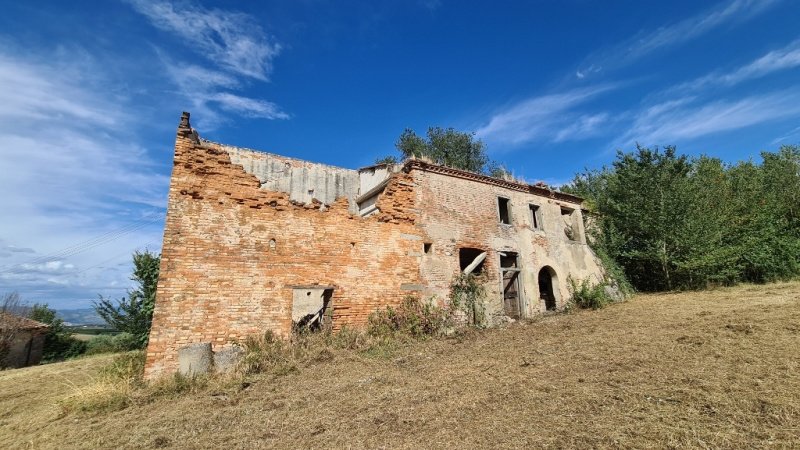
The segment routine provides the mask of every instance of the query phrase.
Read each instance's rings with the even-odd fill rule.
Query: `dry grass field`
[[[719,448],[800,447],[800,282],[760,286],[746,286],[701,293],[642,295],[605,309],[544,317],[532,322],[462,336],[407,345],[388,355],[362,354],[341,350],[285,376],[261,375],[236,389],[207,387],[195,393],[155,398],[115,412],[62,412],[56,401],[91,381],[97,370],[109,361],[108,356],[0,373],[0,448],[391,448],[528,447],[583,448],[594,447]]]

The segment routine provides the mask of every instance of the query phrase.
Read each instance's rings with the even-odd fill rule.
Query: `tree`
[[[86,351],[87,344],[72,337],[70,333],[63,324],[63,320],[58,317],[56,311],[50,308],[48,304],[43,304],[35,303],[27,316],[31,319],[49,325],[45,339],[42,359],[46,362],[57,361],[81,355]]]
[[[99,301],[94,303],[95,310],[109,325],[119,331],[130,333],[136,336],[142,347],[146,346],[152,321],[160,263],[160,255],[146,251],[133,253],[134,271],[131,278],[138,286],[134,289],[128,291],[128,296],[117,300],[108,299],[99,295]]]
[[[649,149],[638,147],[631,153],[619,152],[612,166],[578,175],[567,190],[587,199],[587,206],[597,213],[589,230],[593,233],[590,240],[598,253],[607,255],[621,266],[628,279],[638,290],[694,289],[743,281],[762,282],[791,278],[800,273],[800,147],[784,146],[777,152],[762,152],[762,164],[749,161],[727,166],[721,160],[704,156],[693,158],[678,154],[673,147]]]
[[[484,143],[480,140],[475,138],[474,133],[459,132],[451,128],[429,127],[427,133],[427,139],[420,137],[411,129],[404,130],[397,141],[396,146],[404,158],[430,158],[434,163],[473,172],[482,172],[486,169],[489,162]]]

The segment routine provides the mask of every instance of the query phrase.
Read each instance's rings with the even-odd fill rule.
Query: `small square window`
[[[432,243],[424,243],[423,249],[425,254],[430,254],[430,253],[432,249]]]

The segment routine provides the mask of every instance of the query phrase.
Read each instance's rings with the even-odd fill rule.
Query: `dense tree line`
[[[588,208],[595,211],[590,228],[594,246],[617,262],[635,289],[646,291],[702,288],[739,282],[766,282],[794,277],[800,274],[800,146],[785,146],[776,152],[762,152],[760,162],[746,161],[731,165],[717,159],[704,156],[693,158],[680,154],[672,147],[651,149],[640,147],[629,153],[619,152],[612,166],[579,174],[565,190],[586,197]]]

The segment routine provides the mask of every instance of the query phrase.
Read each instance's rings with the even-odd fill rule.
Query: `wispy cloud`
[[[127,273],[94,266],[97,256],[106,257],[107,252],[124,255],[122,261],[128,259],[131,251],[146,242],[160,242],[158,221],[148,222],[129,233],[117,233],[113,231],[151,211],[160,212],[164,207],[168,176],[136,141],[135,131],[139,124],[127,98],[111,94],[115,82],[102,76],[107,59],[101,63],[88,58],[80,50],[43,53],[36,56],[7,44],[0,51],[0,146],[3,150],[3,175],[0,179],[0,210],[4,211],[4,220],[0,221],[0,236],[4,237],[0,250],[0,291],[19,290],[28,300],[43,301],[81,297],[84,305],[101,290],[86,291],[86,286],[128,286]],[[43,257],[73,243],[90,242],[91,237],[111,232],[112,238],[64,257]]]
[[[785,134],[774,139],[770,144],[775,145],[783,143],[787,143],[796,138],[800,142],[800,127],[796,127]]]
[[[191,63],[174,54],[168,54],[162,47],[157,50],[158,55],[172,81],[192,111],[200,118],[197,124],[208,130],[226,121],[221,111],[246,117],[272,120],[291,118],[276,104],[266,100],[248,97],[233,92],[245,89],[251,80],[267,82],[273,68],[273,60],[280,52],[281,46],[269,38],[253,17],[242,13],[217,9],[208,9],[190,2],[174,2],[166,0],[128,0],[134,9],[143,15],[157,28],[180,37],[196,54],[210,62],[206,67]]]
[[[730,87],[743,82],[763,77],[779,71],[800,67],[800,40],[796,40],[783,48],[771,51],[753,61],[730,72],[715,72],[685,83],[680,84],[668,90],[668,94],[684,93],[698,91],[709,88]]]
[[[560,93],[550,94],[528,99],[505,108],[495,114],[489,119],[487,124],[478,129],[476,135],[485,140],[503,145],[516,145],[529,142],[548,140],[553,141],[578,140],[593,135],[601,124],[609,119],[606,113],[588,114],[580,112],[578,107],[583,105],[590,100],[617,87],[617,85],[607,84],[588,88],[579,88]]]
[[[281,46],[269,39],[255,19],[246,14],[216,9],[207,9],[190,2],[173,2],[161,0],[130,0],[131,5],[139,12],[148,18],[153,25],[162,30],[176,34],[199,53],[235,73],[266,81],[272,69],[272,61],[280,52]]]
[[[675,46],[688,42],[724,25],[743,22],[759,15],[782,0],[730,0],[719,6],[673,24],[664,26],[654,31],[646,30],[641,31],[626,41],[606,49],[601,50],[591,55],[581,64],[575,74],[576,78],[583,79],[592,74],[628,65],[658,50]]]
[[[797,116],[800,112],[800,92],[793,90],[784,90],[762,95],[754,95],[736,100],[726,100],[707,102],[699,101],[693,97],[683,98],[649,106],[638,113],[631,127],[616,144],[620,146],[627,146],[637,141],[645,145],[670,144],[680,140],[692,139],[716,133],[743,128],[775,120]]]

